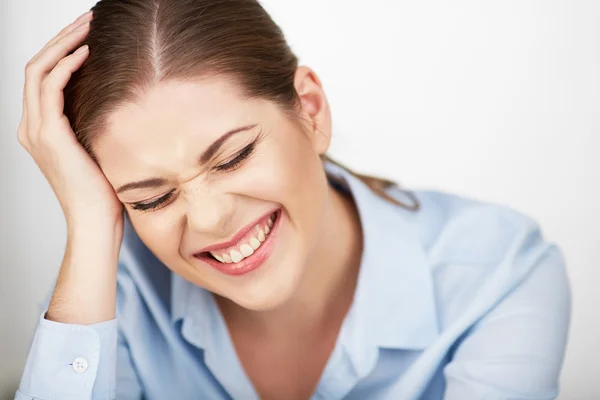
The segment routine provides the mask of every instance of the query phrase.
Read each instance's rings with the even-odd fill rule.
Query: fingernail
[[[87,44],[85,45],[84,45],[77,50],[74,54],[78,54],[76,55],[82,54],[87,51],[89,46]]]
[[[86,19],[89,18],[89,17],[92,12],[91,10],[83,14],[76,18],[75,22],[81,21]]]

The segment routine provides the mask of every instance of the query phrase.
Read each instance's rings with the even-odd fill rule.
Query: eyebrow
[[[254,124],[233,129],[225,133],[212,143],[202,154],[199,159],[200,164],[206,164],[218,151],[228,138],[237,133],[250,130],[256,127],[259,124]],[[159,187],[165,185],[168,181],[163,178],[150,178],[144,180],[128,183],[119,187],[115,193],[119,194],[129,190],[138,189]]]

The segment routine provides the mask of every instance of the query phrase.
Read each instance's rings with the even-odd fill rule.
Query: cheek
[[[323,201],[320,189],[323,183],[323,169],[319,158],[311,147],[309,142],[302,133],[292,130],[286,131],[282,129],[280,134],[271,136],[268,140],[264,141],[251,161],[249,168],[245,169],[236,181],[239,188],[237,192],[253,198],[282,204],[289,213],[296,212],[309,206],[314,207]],[[296,215],[290,215],[291,219]]]
[[[248,175],[242,177],[244,187],[243,192],[250,197],[281,204],[288,215],[290,224],[294,231],[305,244],[305,248],[312,248],[318,238],[324,211],[327,201],[327,181],[324,174],[321,160],[311,147],[309,142],[301,133],[293,132],[287,132],[277,138],[267,141],[252,162],[252,167],[247,169]]]
[[[154,216],[152,212],[147,214],[143,213],[138,216],[133,216],[131,219],[132,225],[142,241],[162,263],[168,266],[172,266],[177,264],[177,259],[182,258],[179,254],[180,242],[182,237],[180,224],[173,219],[169,217],[165,210],[159,210]]]

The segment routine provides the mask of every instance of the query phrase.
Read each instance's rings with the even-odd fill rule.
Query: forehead
[[[157,84],[147,91],[134,103],[127,103],[107,116],[107,129],[93,142],[93,148],[102,168],[109,178],[132,171],[145,171],[149,172],[155,168],[179,169],[182,163],[196,158],[201,151],[226,132],[232,129],[257,123],[261,124],[272,117],[272,109],[267,102],[256,99],[245,99],[235,85],[224,79],[209,78],[195,81],[170,81]]]
[[[98,139],[113,138],[120,140],[128,140],[138,143],[142,137],[148,139],[155,136],[169,136],[176,132],[188,132],[192,130],[197,133],[217,133],[229,128],[231,124],[236,124],[247,120],[257,111],[258,101],[245,99],[235,85],[224,79],[213,78],[193,81],[174,81],[160,82],[144,92],[135,103],[126,103],[110,114],[107,119],[107,131]]]

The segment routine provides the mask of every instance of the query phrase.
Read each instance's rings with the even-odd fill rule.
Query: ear
[[[301,66],[296,69],[294,84],[301,102],[301,110],[303,118],[307,121],[308,134],[313,143],[314,148],[317,154],[321,155],[325,153],[329,147],[331,139],[331,114],[328,102],[320,81],[315,72],[311,69],[305,66]]]

